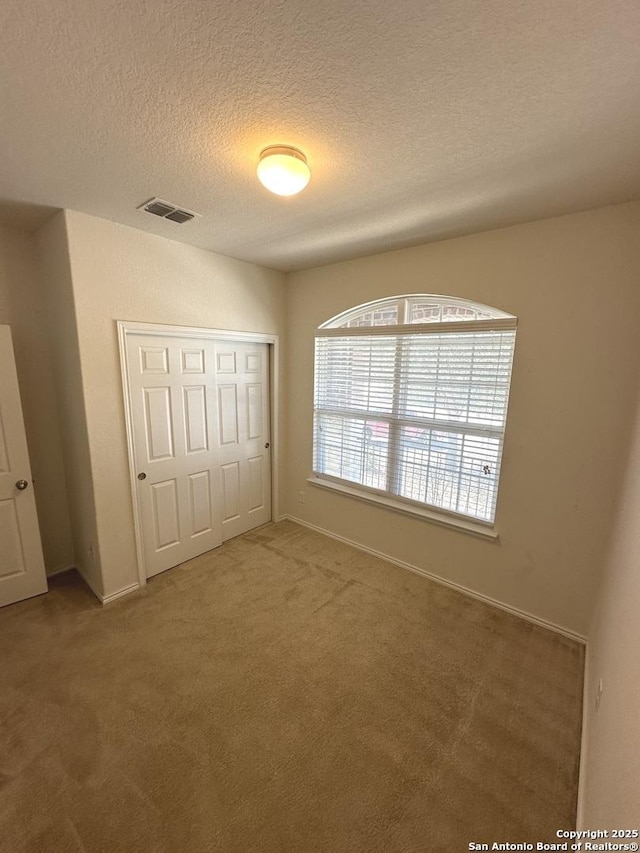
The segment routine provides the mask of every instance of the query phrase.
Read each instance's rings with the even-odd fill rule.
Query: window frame
[[[513,347],[515,348],[516,317],[498,309],[464,299],[433,294],[409,294],[368,302],[342,312],[319,326],[315,331],[316,357],[314,361],[314,426],[313,435],[314,469],[317,449],[316,416],[327,412],[317,405],[318,382],[317,369],[317,339],[370,337],[379,335],[394,336],[440,335],[465,333],[513,331]],[[308,480],[310,484],[334,491],[405,514],[422,518],[445,526],[458,528],[485,538],[496,539],[496,513],[500,482],[502,455],[508,415],[508,404],[513,365],[512,359],[509,364],[509,372],[504,419],[500,428],[476,426],[459,422],[448,422],[435,418],[410,418],[412,425],[423,423],[424,428],[434,431],[457,431],[462,435],[481,434],[498,440],[498,471],[492,496],[492,519],[487,520],[465,513],[395,494],[387,489],[381,489],[314,470]],[[412,306],[422,302],[441,303],[440,321],[435,322],[409,322]],[[365,315],[374,316],[374,312],[387,311],[397,306],[397,319],[405,321],[397,324],[367,325],[356,322]],[[385,415],[364,409],[361,416],[362,420],[378,420],[394,424],[393,431],[397,436],[402,426],[403,415],[397,411]],[[481,314],[482,319],[442,320],[442,309],[444,305],[472,313]],[[399,457],[395,450],[388,445],[386,451],[386,464],[395,464],[397,477]],[[394,396],[400,383],[407,380],[405,374],[400,372],[394,376]],[[335,414],[342,417],[350,417],[350,410],[341,413],[336,410]],[[404,361],[398,370],[406,371],[407,366]],[[390,425],[389,434],[391,440],[392,429]]]

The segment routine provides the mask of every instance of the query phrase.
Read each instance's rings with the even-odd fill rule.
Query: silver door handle
[[[24,480],[18,480],[15,484],[16,488],[21,491],[27,489],[28,485],[28,481]]]
[[[146,479],[146,473],[142,472],[137,475],[138,479],[142,481],[142,480]]]
[[[266,450],[267,449],[270,447],[270,443],[268,442],[266,442],[264,446]]]

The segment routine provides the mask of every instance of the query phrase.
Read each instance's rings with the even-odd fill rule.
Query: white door
[[[222,512],[222,537],[224,541],[271,520],[271,484],[269,394],[269,345],[262,343],[242,343],[217,341],[216,346],[216,379],[218,403],[218,459],[220,474],[220,496]]]
[[[222,541],[220,511],[215,480],[216,472],[215,458],[217,422],[214,365],[214,341],[130,334],[127,338],[127,354],[134,451],[147,578],[220,545]]]
[[[0,326],[0,607],[48,591],[28,453],[10,330],[9,326]]]
[[[268,348],[267,344],[225,343],[213,339],[141,334],[126,334],[127,373],[141,533],[147,578],[220,545],[223,541],[271,519],[271,505],[268,372]]]

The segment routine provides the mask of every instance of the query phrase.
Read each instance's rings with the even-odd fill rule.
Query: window
[[[501,311],[460,299],[429,295],[412,295],[373,302],[348,311],[323,324],[316,332],[313,481],[426,516],[464,519],[490,528],[494,522],[517,318]]]

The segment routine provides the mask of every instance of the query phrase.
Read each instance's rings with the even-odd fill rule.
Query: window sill
[[[351,486],[313,475],[306,479],[309,484],[332,491],[370,503],[407,515],[420,518],[442,526],[455,529],[484,539],[496,541],[499,535],[491,526],[456,516],[411,504],[388,496]]]

